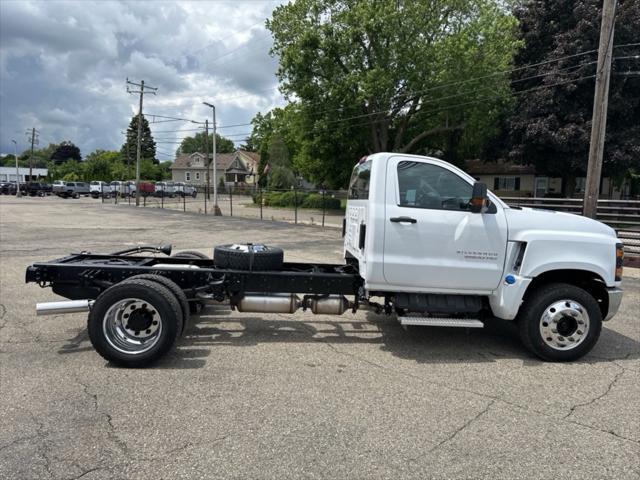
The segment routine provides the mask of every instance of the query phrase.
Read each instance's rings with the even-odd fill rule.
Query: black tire
[[[188,300],[183,290],[174,282],[168,278],[158,274],[141,274],[129,278],[124,282],[128,282],[134,280],[146,280],[155,282],[161,284],[173,293],[180,305],[183,318],[182,330],[179,332],[182,336],[190,321],[190,309]]]
[[[278,270],[282,268],[284,255],[283,250],[277,247],[271,247],[260,245],[261,250],[254,250],[258,245],[247,244],[249,251],[241,250],[235,248],[231,245],[218,246],[214,248],[214,265],[221,268],[226,268],[238,270],[252,270],[259,271]]]
[[[559,283],[554,283],[541,286],[531,293],[522,305],[517,319],[521,341],[527,349],[535,355],[546,361],[565,362],[577,360],[589,352],[595,345],[600,335],[602,327],[602,314],[596,299],[588,292],[571,284]],[[553,337],[544,337],[541,330],[545,325],[543,315],[547,312],[554,312],[553,305],[557,302],[562,303],[563,299],[576,303],[582,308],[586,309],[588,329],[584,335],[577,324],[577,333],[582,334],[579,338],[579,343],[569,349],[564,350],[559,347],[555,348],[549,345]],[[556,330],[550,330],[556,335],[563,334],[555,323]],[[561,336],[559,337],[569,346],[571,341]],[[570,321],[574,321],[570,315],[564,315]],[[584,321],[581,313],[578,321]],[[573,333],[564,337],[573,338]],[[561,315],[560,311],[557,315]],[[553,328],[552,324],[549,328]]]
[[[202,253],[198,251],[181,251],[183,252],[178,252],[170,256],[173,258],[200,259],[210,259],[207,255]]]
[[[129,280],[114,285],[105,291],[97,298],[90,311],[88,321],[88,331],[91,342],[98,353],[107,360],[119,366],[135,368],[147,366],[165,355],[173,346],[182,328],[183,319],[181,309],[177,299],[170,290],[155,281],[141,280]],[[106,317],[112,308],[128,299],[138,299],[144,302],[141,311],[149,306],[151,310],[150,315],[159,314],[160,322],[155,328],[159,331],[150,347],[144,351],[130,352],[114,346],[116,336],[105,333],[114,322],[107,321]]]

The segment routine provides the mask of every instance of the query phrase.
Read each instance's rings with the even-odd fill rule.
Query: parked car
[[[39,182],[29,182],[25,184],[21,184],[21,190],[25,195],[34,196],[41,196],[41,197],[46,195],[48,191],[47,185]]]
[[[0,193],[6,195],[12,194],[10,193],[13,189],[15,194],[15,182],[13,181],[7,181],[5,182],[1,182],[0,185]]]
[[[176,188],[174,182],[157,182],[155,186],[155,197],[174,197],[176,194]]]
[[[134,181],[128,181],[124,182],[124,196],[128,196],[135,197],[137,193],[136,182]]]
[[[53,193],[57,195],[62,198],[78,198],[82,195],[89,195],[90,191],[90,185],[84,182],[62,182],[64,185],[54,183],[53,189]]]
[[[141,182],[139,186],[141,196],[145,197],[149,196],[153,196],[155,193],[155,186],[153,183],[149,182]]]
[[[174,187],[175,192],[182,197],[189,196],[196,198],[197,194],[197,190],[194,186],[187,184],[183,182],[175,182]]]
[[[52,185],[52,193],[56,195],[58,195],[66,191],[66,182],[61,180],[56,180]]]
[[[98,198],[103,197],[108,198],[111,193],[111,187],[109,183],[102,181],[90,181],[90,194],[92,198]]]
[[[111,193],[112,195],[117,196],[124,196],[124,182],[120,181],[113,181],[110,183]]]

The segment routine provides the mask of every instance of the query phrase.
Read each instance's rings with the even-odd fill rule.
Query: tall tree
[[[574,191],[576,177],[585,175],[588,159],[596,68],[602,6],[602,0],[546,0],[526,2],[515,10],[524,46],[516,56],[515,66],[519,68],[512,76],[514,92],[533,89],[517,97],[517,104],[500,141],[506,148],[508,157],[518,162],[534,164],[538,173],[563,177],[563,193],[570,196]],[[640,3],[632,0],[619,0],[616,18],[612,70],[610,85],[603,169],[604,174],[620,178],[633,166],[640,167],[640,79],[637,75],[640,65],[638,58],[628,58],[638,54],[638,46],[618,48],[614,46],[639,42],[638,27],[640,23]]]
[[[205,132],[199,132],[192,136],[185,137],[182,141],[176,152],[177,155],[184,154],[189,154],[197,152],[204,152]],[[216,133],[216,151],[219,153],[233,153],[235,150],[235,146],[232,140],[230,140]],[[211,133],[208,137],[209,152],[213,151],[212,150],[213,134]]]
[[[125,162],[129,165],[135,165],[137,153],[138,119],[138,115],[134,115],[131,120],[126,133],[126,140],[121,149],[121,154]],[[160,163],[156,158],[156,143],[153,138],[147,119],[142,115],[142,122],[141,159],[151,160],[155,164]]]
[[[50,159],[52,161],[56,164],[60,164],[68,160],[74,160],[80,163],[81,157],[80,149],[70,141],[62,141],[55,149],[51,154]]]
[[[293,162],[314,180],[345,183],[355,159],[366,153],[387,150],[409,152],[455,152],[457,156],[476,151],[492,128],[492,121],[509,103],[508,78],[471,80],[509,67],[517,45],[514,39],[516,21],[497,0],[446,0],[439,2],[400,2],[369,0],[299,0],[277,8],[267,24],[274,37],[273,53],[281,59],[278,74],[284,94],[296,99],[297,127],[301,131],[300,147]]]

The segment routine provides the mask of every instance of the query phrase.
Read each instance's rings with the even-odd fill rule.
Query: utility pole
[[[203,104],[212,108],[213,116],[213,166],[214,196],[214,200],[213,211],[215,216],[221,216],[222,214],[221,210],[218,204],[217,187],[217,163],[216,140],[216,112],[215,107],[212,103],[203,102]]]
[[[607,115],[608,101],[615,18],[616,0],[603,0],[603,7],[599,43],[592,123],[588,164],[583,207],[583,215],[596,219],[602,167]]]
[[[205,163],[207,167],[206,172],[206,190],[205,194],[208,200],[210,197],[210,167],[211,163],[209,159],[208,138],[208,119],[206,119],[205,122],[204,151],[205,149]]]
[[[147,86],[148,92],[145,92],[145,83],[142,79],[140,84],[129,81],[127,77],[127,92],[133,94],[140,94],[139,103],[138,125],[137,140],[136,170],[136,206],[139,206],[140,202],[140,166],[141,154],[142,132],[143,102],[143,98],[145,93],[156,95],[157,88]],[[140,86],[140,90],[135,91],[129,90],[129,85]]]
[[[29,161],[29,180],[25,183],[30,183],[32,178],[33,160],[34,148],[34,144],[39,144],[38,137],[39,133],[34,126],[30,131],[28,130],[26,134],[30,139],[31,147]]]
[[[19,167],[17,151],[17,141],[13,139],[11,140],[14,144],[14,153],[15,157],[16,173],[16,195],[17,197],[21,197],[20,183],[19,174]]]

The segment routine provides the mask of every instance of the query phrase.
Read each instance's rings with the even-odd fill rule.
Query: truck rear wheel
[[[602,315],[596,299],[585,290],[570,284],[555,283],[542,286],[534,291],[522,305],[518,318],[520,336],[523,343],[528,350],[544,360],[561,362],[577,360],[589,352],[598,340],[602,326]]]
[[[182,335],[186,329],[190,319],[190,309],[188,300],[183,290],[174,282],[170,279],[158,274],[142,274],[131,277],[124,281],[127,283],[134,280],[146,280],[155,282],[167,288],[177,299],[180,306],[183,317],[182,330],[178,333]]]
[[[234,244],[218,246],[214,248],[214,265],[218,267],[239,270],[253,270],[258,271],[277,270],[281,269],[283,262],[283,250],[279,248],[256,244]]]
[[[172,348],[182,328],[183,318],[181,309],[177,299],[169,289],[154,281],[133,279],[114,285],[101,294],[96,300],[91,309],[88,320],[88,330],[91,343],[99,354],[107,360],[122,367],[143,367],[159,359]]]

